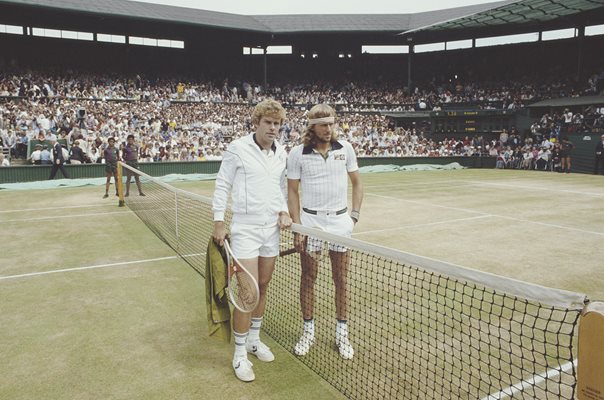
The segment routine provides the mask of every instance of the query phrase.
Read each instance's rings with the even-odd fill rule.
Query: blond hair
[[[252,123],[257,126],[262,118],[262,117],[267,116],[274,118],[279,119],[282,124],[285,119],[286,115],[285,110],[280,103],[272,99],[266,99],[256,105],[253,111],[252,116]]]
[[[326,104],[317,104],[308,112],[307,116],[309,120],[314,119],[328,117],[334,117],[335,119],[336,114],[335,110],[330,106]],[[313,125],[307,125],[306,130],[302,137],[302,142],[304,146],[315,145],[316,143],[316,134],[313,129]],[[337,134],[334,128],[332,132],[331,142],[337,141]]]

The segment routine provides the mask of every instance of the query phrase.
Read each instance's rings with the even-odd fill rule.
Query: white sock
[[[256,343],[260,341],[259,335],[263,318],[261,317],[253,317],[251,320],[251,327],[249,332],[248,341],[248,342],[252,343]]]
[[[240,333],[234,331],[235,345],[234,359],[235,358],[246,357],[247,359],[246,341],[248,334],[248,332]]]
[[[336,336],[343,337],[347,337],[348,335],[347,322],[346,320],[339,320],[337,321],[336,330]]]
[[[305,319],[304,322],[303,327],[304,333],[307,333],[314,337],[315,331],[314,319]]]

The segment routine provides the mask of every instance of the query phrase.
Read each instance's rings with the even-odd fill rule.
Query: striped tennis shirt
[[[356,155],[350,143],[340,140],[332,143],[326,158],[311,146],[299,145],[292,149],[288,157],[287,170],[287,179],[300,180],[302,198],[301,202],[303,208],[319,211],[336,211],[347,207],[348,181],[348,173],[358,171],[358,167]]]

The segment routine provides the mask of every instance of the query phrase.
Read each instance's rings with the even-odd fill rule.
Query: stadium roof
[[[507,0],[484,4],[453,8],[434,11],[410,14],[361,14],[307,15],[257,15],[251,17],[270,28],[272,33],[315,32],[388,32],[399,33],[402,29],[412,29],[434,23],[458,18],[493,8],[511,2]]]
[[[411,14],[347,14],[323,15],[319,14],[303,15],[242,15],[163,5],[123,0],[0,0],[0,5],[9,5],[58,10],[102,16],[110,16],[149,20],[210,27],[252,31],[275,34],[283,33],[356,32],[388,32],[394,34],[464,17],[481,13],[516,1],[513,0],[498,1],[490,3]]]
[[[485,10],[474,12],[460,18],[453,18],[446,20],[437,21],[406,30],[402,34],[425,32],[434,32],[465,30],[475,30],[487,28],[495,28],[507,25],[529,25],[533,26],[556,20],[568,18],[595,10],[604,8],[604,0],[513,0]]]
[[[550,99],[534,103],[527,106],[531,108],[548,107],[568,107],[577,106],[600,105],[604,105],[604,95],[598,95],[596,96],[591,96],[573,97]]]
[[[170,6],[132,1],[118,0],[0,0],[0,6],[7,4],[19,6],[27,6],[39,9],[53,9],[92,15],[121,17],[187,24],[244,30],[259,31],[267,31],[268,28],[249,16]]]

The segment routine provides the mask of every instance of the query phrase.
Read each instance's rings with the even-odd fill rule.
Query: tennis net
[[[486,399],[522,398],[527,399],[574,399],[576,376],[575,348],[578,319],[587,298],[582,294],[546,288],[335,235],[296,225],[281,235],[282,253],[287,254],[279,258],[269,289],[269,298],[263,326],[264,331],[291,353],[302,334],[302,315],[300,309],[300,285],[301,255],[290,252],[295,232],[337,250],[345,250],[349,260],[346,301],[349,337],[354,350],[354,358],[347,360],[341,357],[335,344],[336,316],[335,293],[328,247],[313,258],[319,264],[314,293],[315,341],[309,352],[298,359],[347,397],[353,399]],[[205,250],[213,228],[211,199],[178,189],[124,165],[124,169],[140,176],[146,197],[133,196],[126,198],[126,204],[159,237],[201,275],[205,273]]]

